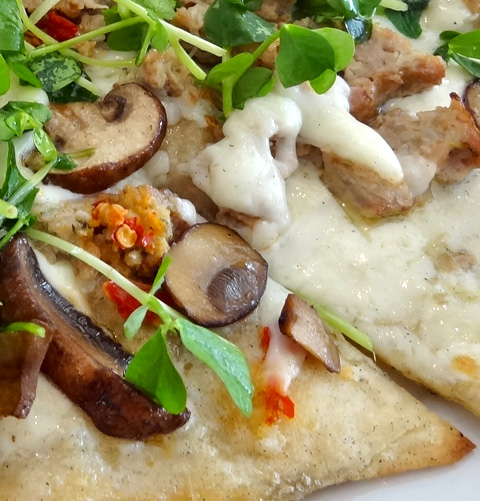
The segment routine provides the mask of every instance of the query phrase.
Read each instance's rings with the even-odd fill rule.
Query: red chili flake
[[[285,415],[286,417],[290,419],[294,418],[295,412],[295,406],[293,401],[286,395],[281,394],[279,391],[273,388],[269,388],[264,393],[264,398],[266,410],[266,417],[265,421],[267,425],[271,425],[279,419],[281,414]]]
[[[266,354],[270,344],[271,338],[271,331],[269,327],[264,327],[264,328],[260,330],[260,346],[264,353],[263,359],[265,359]]]
[[[132,217],[130,218],[125,218],[124,223],[136,232],[137,236],[136,244],[137,246],[142,245],[142,240],[144,233],[143,225],[139,224],[137,217]]]
[[[78,32],[78,27],[71,21],[53,11],[51,11],[39,21],[37,25],[39,28],[45,31],[59,42],[65,41],[75,37]]]
[[[152,232],[148,232],[148,233],[142,236],[140,240],[141,240],[141,244],[145,249],[153,244],[154,237],[154,233]]]

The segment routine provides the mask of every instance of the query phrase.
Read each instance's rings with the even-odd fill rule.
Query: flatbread
[[[215,375],[181,349],[175,362],[183,374],[188,391],[188,405],[193,414],[186,426],[167,436],[154,438],[146,443],[114,439],[98,432],[78,409],[44,379],[40,380],[37,397],[29,416],[24,422],[9,417],[0,421],[0,479],[3,499],[122,499],[215,500],[224,499],[245,500],[256,499],[289,500],[300,499],[316,489],[351,480],[366,479],[422,467],[446,464],[459,459],[473,447],[470,441],[396,385],[369,359],[340,337],[336,341],[341,351],[342,369],[341,374],[330,374],[317,359],[307,358],[300,375],[293,383],[289,393],[295,404],[295,418],[284,417],[272,426],[266,426],[264,408],[259,393],[254,399],[254,412],[250,419],[242,418]],[[258,338],[258,326],[262,324],[262,312],[272,295],[271,286],[260,309],[235,327],[224,328],[224,334],[246,353],[256,383],[261,378],[262,352]]]

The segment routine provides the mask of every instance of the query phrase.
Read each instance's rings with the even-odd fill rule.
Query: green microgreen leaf
[[[475,77],[480,78],[480,60],[469,58],[455,53],[450,57],[461,66]]]
[[[137,51],[141,48],[143,40],[149,26],[145,23],[141,23],[123,28],[112,32],[108,35],[107,44],[110,49],[116,51]]]
[[[304,297],[309,302],[313,305],[322,320],[333,328],[339,331],[353,341],[367,350],[373,353],[373,344],[369,336],[345,320],[335,315],[321,306]]]
[[[47,133],[40,127],[36,127],[33,132],[33,139],[35,146],[42,156],[46,163],[56,161],[57,155],[57,151],[51,139]]]
[[[207,75],[205,82],[206,85],[214,88],[218,87],[226,79],[233,76],[240,77],[253,62],[253,56],[249,53],[243,52],[213,67]]]
[[[314,31],[294,25],[284,25],[280,31],[280,47],[276,62],[276,67],[279,78],[284,87],[291,87],[306,81],[313,80],[322,74],[325,70],[329,69],[333,70],[335,66],[335,54],[333,49],[329,42],[320,34]]]
[[[155,26],[155,30],[152,37],[151,42],[153,48],[160,52],[162,52],[166,50],[168,46],[169,38],[168,33],[165,27],[161,23],[157,22]]]
[[[351,19],[345,19],[344,23],[347,31],[354,39],[357,44],[365,43],[371,36],[372,28],[372,19],[356,18]]]
[[[5,326],[0,326],[0,332],[6,333],[9,332],[11,333],[16,332],[28,332],[38,337],[45,338],[45,329],[41,326],[37,324],[30,322],[16,322]]]
[[[8,58],[8,64],[12,72],[23,82],[25,82],[35,87],[39,88],[43,87],[40,81],[32,71],[22,62]]]
[[[147,313],[149,309],[148,306],[140,306],[131,313],[127,319],[124,324],[124,334],[127,339],[132,339],[138,332],[141,327]]]
[[[52,114],[48,107],[39,103],[19,101],[11,101],[0,109],[0,141],[7,141],[16,136],[21,136],[27,130],[31,130],[43,124],[51,118]]]
[[[269,23],[250,11],[242,5],[237,3],[232,3],[222,0],[216,0],[206,11],[204,19],[204,27],[207,38],[212,42],[223,47],[235,47],[257,42],[262,42],[268,38],[274,31],[274,27]]]
[[[452,59],[474,76],[480,77],[480,30],[475,30],[467,33],[460,34],[454,31],[445,31],[440,34],[440,38],[448,42],[435,49],[435,54],[440,56],[446,61]]]
[[[5,60],[0,53],[0,95],[4,95],[9,90],[10,86],[10,74],[9,69]]]
[[[256,97],[261,97],[266,95],[273,90],[275,84],[272,71],[263,67],[249,67],[246,71],[238,80],[233,89],[232,98],[233,106],[239,109],[243,109],[245,102],[249,99]]]
[[[428,6],[429,0],[404,0],[408,7],[408,10],[402,12],[397,10],[385,9],[385,15],[400,32],[407,37],[415,39],[420,37],[422,30],[420,23],[421,16],[424,9]]]
[[[220,377],[233,400],[245,416],[250,416],[252,411],[252,404],[253,386],[251,381],[247,363],[241,350],[233,344],[203,327],[198,326],[181,317],[175,322],[183,343],[188,350],[207,365]]]
[[[339,72],[348,66],[353,58],[355,50],[355,44],[354,40],[350,34],[340,30],[326,27],[316,30],[314,30],[325,38],[330,44],[333,49],[335,58],[334,67],[335,72]]]
[[[30,69],[40,81],[44,89],[48,92],[55,92],[76,81],[82,75],[82,70],[78,63],[73,59],[62,55],[58,53],[52,53],[32,60],[29,64]]]
[[[23,25],[20,16],[17,4],[15,0],[2,0],[0,12],[0,52],[4,53],[9,52],[16,53],[24,51]]]
[[[176,4],[175,0],[134,0],[134,4],[135,3],[145,8],[149,13],[153,14],[153,18],[156,20],[160,19],[164,19],[168,20],[172,19],[175,13],[175,8]],[[117,4],[122,2],[117,0]]]
[[[469,32],[450,38],[448,45],[451,52],[455,53],[468,58],[480,59],[480,29]]]
[[[17,218],[18,214],[18,211],[16,207],[9,203],[1,199],[0,200],[0,215],[7,219],[13,219]]]
[[[163,406],[169,413],[178,414],[185,410],[187,397],[186,389],[182,379],[172,362],[168,350],[168,346],[166,340],[166,335],[160,327],[152,338],[148,340],[136,354],[131,361],[125,374],[125,379],[134,385],[155,402]]]
[[[142,324],[149,309],[149,306],[142,305],[132,312],[124,324],[124,334],[128,339],[132,339],[138,332]],[[171,260],[170,256],[166,255],[162,261],[162,263],[157,272],[148,295],[154,296],[161,287],[164,281],[165,275]]]
[[[56,159],[53,165],[52,170],[70,171],[76,168],[77,164],[73,161],[72,156],[71,154],[59,154]]]
[[[327,69],[317,77],[310,81],[311,86],[316,93],[321,94],[327,92],[332,86],[335,82],[336,78],[336,72],[330,69]]]

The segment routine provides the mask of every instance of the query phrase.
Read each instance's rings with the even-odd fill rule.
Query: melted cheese
[[[432,200],[423,207],[415,209],[406,219],[388,220],[367,229],[355,226],[321,182],[312,166],[304,166],[287,181],[288,202],[291,208],[294,222],[285,234],[266,254],[271,275],[282,284],[319,302],[371,334],[377,351],[384,354],[395,353],[399,365],[433,379],[438,378],[451,383],[468,376],[450,371],[450,366],[453,355],[470,355],[480,364],[480,335],[477,327],[480,322],[480,246],[480,221],[471,217],[480,198],[480,175],[476,171],[463,183],[449,187],[434,186]],[[470,269],[445,272],[436,270],[436,259],[447,250],[452,253],[463,251],[472,256],[476,264]]]
[[[383,138],[371,128],[355,119],[349,112],[349,87],[342,78],[338,77],[330,90],[320,95],[314,92],[308,83],[287,89],[279,85],[277,89],[278,93],[291,99],[298,105],[302,113],[302,127],[300,133],[300,140],[326,151],[332,151],[356,164],[359,164],[374,171],[381,177],[392,183],[402,182],[403,176],[402,169],[393,151]]]
[[[242,111],[234,111],[223,127],[225,137],[219,142],[209,146],[198,155],[189,165],[188,169],[194,183],[214,200],[217,205],[261,219],[254,227],[252,238],[255,246],[264,248],[271,244],[288,224],[289,216],[285,198],[284,177],[288,175],[296,168],[295,141],[301,126],[301,115],[297,106],[290,100],[272,94],[263,98],[251,99]],[[276,137],[277,156],[271,154],[270,139]]]
[[[262,368],[262,376],[267,385],[280,391],[283,395],[287,395],[292,381],[299,375],[307,352],[299,345],[281,333],[278,324],[279,317],[283,307],[286,298],[289,292],[282,286],[272,280],[268,280],[265,294],[258,308],[259,317],[262,325],[269,328],[271,335],[270,342]]]
[[[350,115],[348,99],[349,87],[339,76],[332,88],[323,95],[316,94],[308,84],[285,89],[278,82],[275,92],[265,97],[250,100],[242,111],[234,111],[223,127],[225,138],[203,150],[185,169],[197,187],[207,193],[218,206],[258,218],[259,222],[254,222],[250,239],[254,247],[261,249],[268,248],[287,227],[289,222],[289,211],[286,203],[284,181],[297,167],[295,144],[297,139],[325,150],[330,150],[353,162],[372,170],[381,177],[392,183],[403,181],[403,172],[400,163],[391,148],[379,134]],[[275,155],[272,155],[270,143],[275,138]]]

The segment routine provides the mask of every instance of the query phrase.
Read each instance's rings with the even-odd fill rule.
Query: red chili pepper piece
[[[293,401],[286,395],[281,394],[279,391],[273,388],[270,388],[265,391],[264,395],[266,411],[267,415],[265,420],[266,424],[271,425],[277,421],[282,413],[284,415],[290,419],[294,418],[295,412],[295,406]]]
[[[118,312],[122,318],[127,319],[134,310],[141,306],[140,302],[124,290],[112,280],[104,283],[103,288],[106,295],[117,307]],[[174,303],[170,295],[164,290],[160,289],[155,295],[157,297],[163,302],[170,306],[175,307]],[[153,312],[149,311],[145,318],[146,323],[153,325],[160,325],[160,318]],[[138,282],[134,282],[138,287],[147,292],[149,291],[151,286],[149,285]]]
[[[264,352],[263,359],[264,360],[268,349],[270,344],[271,336],[271,332],[269,327],[264,327],[260,332],[260,345],[263,352]]]
[[[78,27],[70,20],[52,11],[51,11],[39,21],[37,25],[40,29],[46,31],[46,33],[60,42],[68,40],[75,37],[78,32]]]

